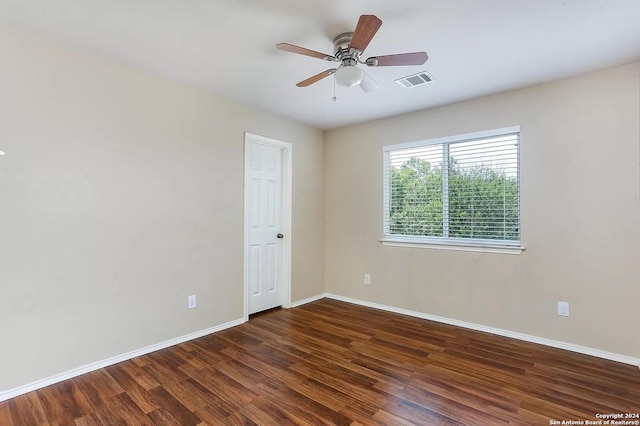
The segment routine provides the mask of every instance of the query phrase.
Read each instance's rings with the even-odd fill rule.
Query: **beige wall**
[[[0,162],[0,392],[103,359],[243,317],[243,131],[247,131],[293,143],[293,218],[292,301],[324,292],[323,132],[273,115],[245,107],[191,87],[98,57],[79,52],[0,26],[0,150],[7,152]],[[186,295],[198,295],[198,309],[186,311]]]
[[[330,293],[604,350],[640,358],[640,340],[638,336],[638,304],[640,300],[640,152],[640,64],[636,63],[592,74],[443,107],[330,131],[325,134],[326,288]],[[522,241],[527,248],[520,256],[383,246],[378,240],[382,235],[382,145],[505,127],[521,125],[521,197]],[[571,317],[556,316],[556,301],[570,301]],[[363,285],[364,273],[372,274],[372,285]]]

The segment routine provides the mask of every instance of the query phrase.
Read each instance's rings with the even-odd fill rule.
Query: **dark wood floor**
[[[361,307],[327,299],[289,310],[278,310],[254,317],[246,324],[106,368],[0,403],[0,426],[52,424],[77,425],[116,424],[135,425],[152,424],[187,425],[254,424],[275,425],[294,424],[473,425],[526,424],[549,425],[551,420],[596,420],[595,413],[640,413],[640,370],[635,367],[510,339]]]

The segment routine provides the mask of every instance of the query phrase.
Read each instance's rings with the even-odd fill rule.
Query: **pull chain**
[[[332,98],[334,102],[337,100],[336,93],[336,81],[335,76],[334,74],[334,78],[333,93],[333,98]]]

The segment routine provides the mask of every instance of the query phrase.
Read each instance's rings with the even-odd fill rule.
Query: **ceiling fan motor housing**
[[[334,57],[343,64],[335,71],[336,82],[343,87],[352,87],[358,84],[362,81],[363,75],[362,71],[357,68],[358,58],[361,52],[350,47],[353,35],[353,32],[347,32],[340,34],[334,38]]]
[[[352,32],[346,32],[340,34],[334,38],[333,42],[334,44],[334,57],[341,60],[352,58],[356,58],[361,52],[350,48],[350,44],[354,33]]]

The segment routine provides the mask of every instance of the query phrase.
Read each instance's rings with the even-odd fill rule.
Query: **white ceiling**
[[[640,59],[640,0],[396,0],[391,2],[387,0],[110,0],[0,0],[0,23],[21,28],[36,34],[87,50],[116,58],[121,61],[208,89],[224,96],[326,129],[445,104],[635,61]],[[286,42],[332,54],[332,38],[339,33],[353,30],[360,14],[376,14],[384,23],[362,57],[425,50],[431,58],[424,66],[415,67],[367,68],[368,73],[381,85],[375,93],[365,93],[357,87],[337,90],[337,101],[333,101],[333,76],[306,88],[296,88],[295,83],[333,66],[329,62],[275,50],[275,43]],[[431,84],[407,90],[394,83],[394,79],[426,69],[437,80]]]

